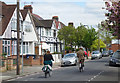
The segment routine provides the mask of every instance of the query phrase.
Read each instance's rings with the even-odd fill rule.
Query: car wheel
[[[64,65],[61,65],[61,67],[64,67]]]
[[[114,66],[115,64],[111,62],[109,62],[109,66]]]
[[[90,59],[93,60],[93,58]]]

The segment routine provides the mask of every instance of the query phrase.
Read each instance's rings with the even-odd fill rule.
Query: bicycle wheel
[[[47,78],[47,72],[45,72],[45,78]]]

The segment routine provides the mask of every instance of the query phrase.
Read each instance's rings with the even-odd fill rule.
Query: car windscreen
[[[93,51],[92,54],[99,54],[99,51]]]
[[[63,58],[66,58],[75,57],[75,54],[66,54],[66,56],[65,54]]]
[[[104,51],[101,53],[108,53],[108,51]]]
[[[118,51],[114,53],[113,56],[116,58],[120,59],[120,51]]]

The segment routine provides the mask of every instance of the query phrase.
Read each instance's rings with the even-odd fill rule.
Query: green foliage
[[[2,53],[2,57],[6,58],[7,53]]]
[[[75,33],[75,27],[70,26],[67,26],[63,27],[63,28],[59,30],[58,34],[58,38],[61,40],[64,40],[65,41],[65,45],[69,45],[72,46],[74,42],[72,41],[75,41],[76,38]]]
[[[88,31],[84,25],[80,24],[81,25],[77,27],[75,37],[76,35],[76,41],[75,42],[77,46],[82,46],[83,44],[83,40],[85,36]]]
[[[92,49],[97,50],[98,48],[98,40],[97,38],[94,42],[93,40],[93,43],[91,47]],[[106,45],[100,38],[100,48],[105,48],[106,46]]]
[[[74,48],[72,48],[69,46],[65,46],[65,50],[70,50],[74,51]]]
[[[64,40],[65,42],[65,46],[68,46],[64,48],[67,50],[74,50],[72,49],[73,47],[71,46],[78,46],[78,47],[82,46],[86,48],[89,48],[90,50],[92,43],[93,45],[93,41],[97,38],[96,34],[97,36],[97,33],[93,27],[90,28],[90,30],[88,26],[88,30],[84,25],[80,24],[80,26],[78,26],[75,30],[75,27],[71,26],[66,26],[59,30],[58,34],[58,38],[61,40]]]
[[[97,34],[98,34],[92,26],[90,30],[89,28],[88,31],[85,35],[84,39],[82,40],[84,41],[83,46],[89,49],[91,49],[91,45],[93,44],[93,40],[94,42],[97,38]]]

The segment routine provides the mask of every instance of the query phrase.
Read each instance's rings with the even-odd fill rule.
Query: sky
[[[31,4],[33,8],[33,13],[37,14],[43,18],[44,19],[52,19],[53,16],[57,16],[59,17],[59,21],[63,22],[66,25],[68,25],[69,22],[73,22],[75,27],[79,26],[81,22],[84,25],[92,26],[95,27],[99,23],[104,20],[105,20],[105,15],[104,15],[106,11],[107,10],[103,10],[102,7],[105,7],[104,1],[102,0],[20,0],[20,6],[21,10],[24,6],[25,5],[29,5]],[[16,4],[16,1],[18,0],[0,0],[3,1],[8,4]]]

